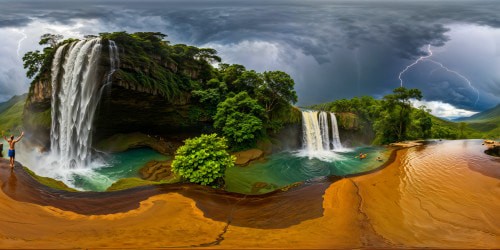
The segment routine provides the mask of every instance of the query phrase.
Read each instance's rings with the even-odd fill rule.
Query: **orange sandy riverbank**
[[[412,247],[455,248],[500,248],[500,236],[500,182],[495,169],[500,169],[500,161],[483,154],[480,147],[474,145],[481,142],[453,141],[399,150],[395,161],[382,170],[368,175],[342,179],[326,186],[326,190],[311,187],[321,191],[318,195],[323,214],[284,226],[260,227],[258,219],[275,217],[284,222],[296,220],[294,213],[277,212],[280,206],[287,210],[301,211],[301,206],[314,204],[315,200],[303,201],[291,194],[262,198],[261,204],[257,198],[250,203],[243,202],[233,205],[229,214],[241,218],[254,212],[260,216],[245,218],[246,222],[230,223],[209,218],[196,202],[198,198],[176,192],[154,195],[141,201],[139,207],[124,212],[102,215],[83,215],[49,206],[42,206],[16,200],[0,191],[0,248],[151,248],[200,246],[220,248],[354,248],[365,247],[401,248]],[[0,162],[2,190],[9,188],[16,191],[15,174],[10,176],[5,161]],[[216,210],[226,198],[216,201],[217,194],[213,194],[202,203]],[[266,202],[273,202],[272,206],[266,206]]]

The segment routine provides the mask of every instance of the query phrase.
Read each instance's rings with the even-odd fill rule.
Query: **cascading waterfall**
[[[108,74],[107,73],[107,78],[106,85],[108,85],[112,83],[111,79],[113,74],[116,70],[119,64],[119,55],[118,48],[115,42],[111,40],[109,40],[109,54],[110,66],[110,70]]]
[[[339,133],[338,129],[337,120],[335,114],[336,113],[330,113],[331,121],[332,127],[331,125],[332,133],[332,145],[334,150],[342,149],[343,147],[340,141]]]
[[[89,165],[91,161],[91,150],[92,124],[95,112],[101,96],[103,85],[103,79],[98,67],[102,49],[102,42],[100,38],[89,40],[83,40],[60,46],[56,51],[52,66],[52,102],[51,153],[57,157],[58,164],[65,168],[83,168]],[[118,62],[118,51],[116,45],[113,41],[109,41],[110,69],[107,74],[105,85],[111,83],[111,75],[116,69]]]
[[[318,121],[318,112],[314,111],[302,111],[303,123],[303,140],[307,150],[310,151],[319,151],[323,149],[321,132],[320,131],[320,127]]]
[[[328,150],[330,147],[329,131],[328,120],[328,114],[325,112],[320,112],[319,115],[319,121],[321,132],[322,141],[322,145],[324,150]]]
[[[317,152],[342,149],[343,148],[340,141],[336,118],[334,113],[321,112],[315,111],[302,111],[303,123],[303,141],[305,149],[309,152]],[[328,119],[328,115],[330,115],[331,123],[331,129],[332,137],[330,137],[330,131]]]

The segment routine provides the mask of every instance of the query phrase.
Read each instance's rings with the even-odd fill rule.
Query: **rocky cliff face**
[[[340,138],[343,145],[347,147],[353,147],[363,145],[370,145],[375,138],[375,133],[372,129],[369,123],[359,118],[356,114],[352,113],[336,113],[339,128]]]
[[[189,135],[198,133],[205,130],[210,130],[210,117],[205,116],[206,112],[202,108],[191,102],[190,95],[186,93],[170,101],[168,101],[161,96],[150,93],[134,86],[128,88],[122,87],[125,83],[113,84],[110,89],[106,90],[101,99],[94,124],[94,137],[96,142],[118,133],[128,133],[139,132],[150,135],[159,135],[165,137],[181,137],[180,140]]]
[[[50,123],[51,101],[51,93],[52,91],[50,77],[50,72],[43,72],[41,76],[33,82],[30,88],[29,93],[27,98],[23,115],[23,124],[25,129],[29,134],[32,141],[45,148],[50,147]]]

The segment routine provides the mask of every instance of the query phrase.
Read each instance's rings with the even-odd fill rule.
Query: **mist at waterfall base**
[[[104,191],[115,182],[122,178],[137,177],[139,169],[152,160],[159,161],[163,161],[168,160],[168,157],[148,148],[131,149],[124,152],[109,154],[100,153],[94,156],[89,165],[83,167],[73,168],[69,168],[61,164],[59,160],[61,156],[51,152],[42,153],[35,149],[27,147],[22,140],[17,147],[19,154],[15,159],[32,170],[38,175],[55,179],[63,182],[73,188],[82,191]]]

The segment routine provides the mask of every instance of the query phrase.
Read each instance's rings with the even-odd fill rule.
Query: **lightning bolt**
[[[22,43],[26,38],[27,40],[27,36],[24,29],[20,30],[19,29],[15,29],[16,32],[23,35],[23,37],[18,41],[17,48],[16,53],[17,51],[17,56],[20,57],[21,42]]]
[[[469,86],[469,87],[475,91],[477,95],[476,100],[474,105],[478,105],[477,104],[479,100],[479,91],[473,86],[471,81],[466,77],[460,73],[454,70],[451,70],[442,63],[429,58],[433,56],[433,54],[430,43],[427,47],[428,55],[419,57],[418,59],[411,64],[405,67],[405,69],[400,72],[398,77],[400,81],[400,86],[403,87],[403,82],[402,77],[404,73],[417,64],[422,61],[427,61],[433,63],[437,65],[442,69],[443,69],[448,72],[454,74],[465,81]],[[431,74],[433,74],[436,69],[435,69],[431,71]]]
[[[429,43],[427,50],[428,50],[428,54],[427,56],[423,56],[419,57],[416,61],[411,64],[407,66],[406,67],[403,71],[400,72],[398,77],[400,81],[400,86],[403,87],[403,84],[402,75],[412,67],[416,65],[421,61],[426,59],[432,56],[433,54],[430,48],[431,46]]]

